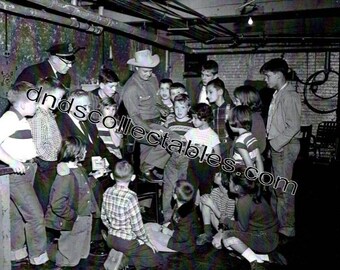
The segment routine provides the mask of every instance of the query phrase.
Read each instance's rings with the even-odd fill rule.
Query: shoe
[[[212,235],[207,235],[206,233],[202,233],[204,234],[200,234],[197,238],[196,241],[196,245],[201,246],[207,243],[211,243],[213,239]]]
[[[25,258],[18,260],[11,261],[12,268],[14,266],[21,266],[28,265],[30,264],[29,259],[30,258],[26,257]]]
[[[264,265],[264,263],[259,263],[256,261],[254,261],[250,263],[251,268],[249,269],[254,270],[266,270],[266,269]]]
[[[122,265],[121,265],[123,258],[124,254],[121,252],[114,250],[116,249],[111,249],[111,250],[105,262],[104,263],[104,268],[107,269],[114,270],[118,270],[122,268]]]
[[[151,183],[163,183],[163,180],[158,178],[152,171],[148,171],[143,173],[142,174],[142,178],[141,180],[145,182],[145,181]]]
[[[104,240],[101,240],[97,241],[92,241],[91,244],[90,251],[90,255],[95,256],[107,256],[109,252],[109,247],[108,249],[106,242]]]
[[[283,265],[287,265],[287,261],[285,257],[280,253],[276,251],[274,251],[268,254],[269,258],[269,262],[273,264]]]

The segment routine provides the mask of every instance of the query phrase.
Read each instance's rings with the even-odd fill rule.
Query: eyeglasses
[[[63,57],[58,57],[59,59],[67,65],[72,65],[76,62],[74,61],[69,61],[65,59],[61,58]]]

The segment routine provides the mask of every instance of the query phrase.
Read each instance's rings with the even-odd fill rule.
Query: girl
[[[59,155],[59,163],[57,169],[57,175],[51,189],[49,203],[45,217],[47,227],[60,232],[60,236],[56,245],[52,243],[49,250],[51,260],[55,261],[57,266],[62,267],[72,267],[77,265],[81,259],[89,257],[92,223],[92,215],[101,213],[100,212],[92,191],[92,184],[96,178],[102,176],[103,172],[99,171],[89,178],[86,171],[79,163],[84,160],[86,153],[86,145],[77,137],[69,137],[62,142],[62,146]]]
[[[185,180],[178,180],[175,184],[175,188],[173,193],[173,197],[175,204],[173,208],[174,210],[170,221],[162,225],[155,223],[149,223],[145,224],[145,227],[148,232],[151,243],[155,246],[158,251],[170,252],[193,253],[196,248],[195,239],[198,234],[199,227],[197,214],[194,201],[195,197],[195,191],[193,186]]]
[[[251,265],[251,269],[263,269],[263,261],[287,265],[286,259],[278,252],[273,252],[277,247],[279,242],[278,225],[277,217],[268,203],[262,196],[260,183],[252,180],[248,180],[242,170],[238,170],[231,175],[228,189],[232,193],[236,194],[237,198],[235,210],[235,221],[226,216],[220,223],[220,231],[215,235],[212,243],[216,248],[221,249],[221,239],[225,247],[230,250],[234,250],[241,254],[244,258],[248,260]]]
[[[235,166],[238,167],[254,167],[255,164],[258,173],[264,172],[263,163],[259,148],[258,147],[258,143],[254,135],[250,132],[252,125],[252,113],[249,107],[244,105],[240,105],[231,109],[229,116],[229,124],[232,131],[239,135],[234,139],[234,143],[232,149],[232,157],[236,163]]]
[[[114,154],[118,159],[122,159],[122,154],[120,149],[122,145],[123,134],[116,132],[116,128],[112,128],[115,123],[115,127],[119,126],[118,122],[114,123],[117,110],[117,106],[113,98],[108,97],[101,100],[99,106],[100,111],[102,115],[102,119],[96,124],[98,131],[99,136],[105,144],[110,153]]]
[[[261,114],[262,107],[262,103],[260,95],[256,88],[248,85],[237,87],[234,91],[235,105],[245,105],[249,106],[252,112],[252,126],[251,131],[253,135],[254,135],[258,142],[258,146],[261,154],[265,151],[266,147],[266,130],[264,120]]]

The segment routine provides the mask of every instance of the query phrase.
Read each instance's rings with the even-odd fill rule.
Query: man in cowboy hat
[[[151,131],[159,133],[159,128],[157,131],[152,129],[152,124],[160,124],[160,112],[156,104],[160,104],[160,98],[157,94],[158,88],[158,81],[152,69],[159,64],[160,60],[158,54],[152,55],[149,50],[136,51],[134,58],[128,60],[127,63],[135,67],[135,71],[134,73],[125,84],[122,90],[122,101],[130,118],[131,118],[134,124],[144,129],[146,133]],[[142,173],[149,173],[149,168],[144,165],[145,158],[154,146],[149,145],[145,140],[139,141],[140,145],[140,168]]]
[[[48,77],[54,77],[58,78],[61,82],[67,89],[70,88],[71,81],[71,77],[68,73],[69,69],[71,68],[75,61],[75,54],[81,47],[76,47],[71,43],[62,43],[60,44],[56,44],[52,46],[47,50],[50,54],[49,58],[42,62],[37,64],[33,65],[27,67],[20,73],[15,82],[16,83],[20,81],[27,81],[35,85],[36,85],[39,80]]]

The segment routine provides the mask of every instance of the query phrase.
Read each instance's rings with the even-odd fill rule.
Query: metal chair
[[[302,125],[300,130],[302,135],[302,136],[300,139],[300,151],[298,157],[298,159],[308,160],[311,149],[312,141],[312,124],[309,125],[303,126]]]
[[[319,124],[317,129],[316,136],[312,135],[313,142],[314,158],[318,161],[325,161],[330,162],[336,159],[337,137],[336,131],[337,129],[337,123],[334,121],[324,121],[320,123]]]

